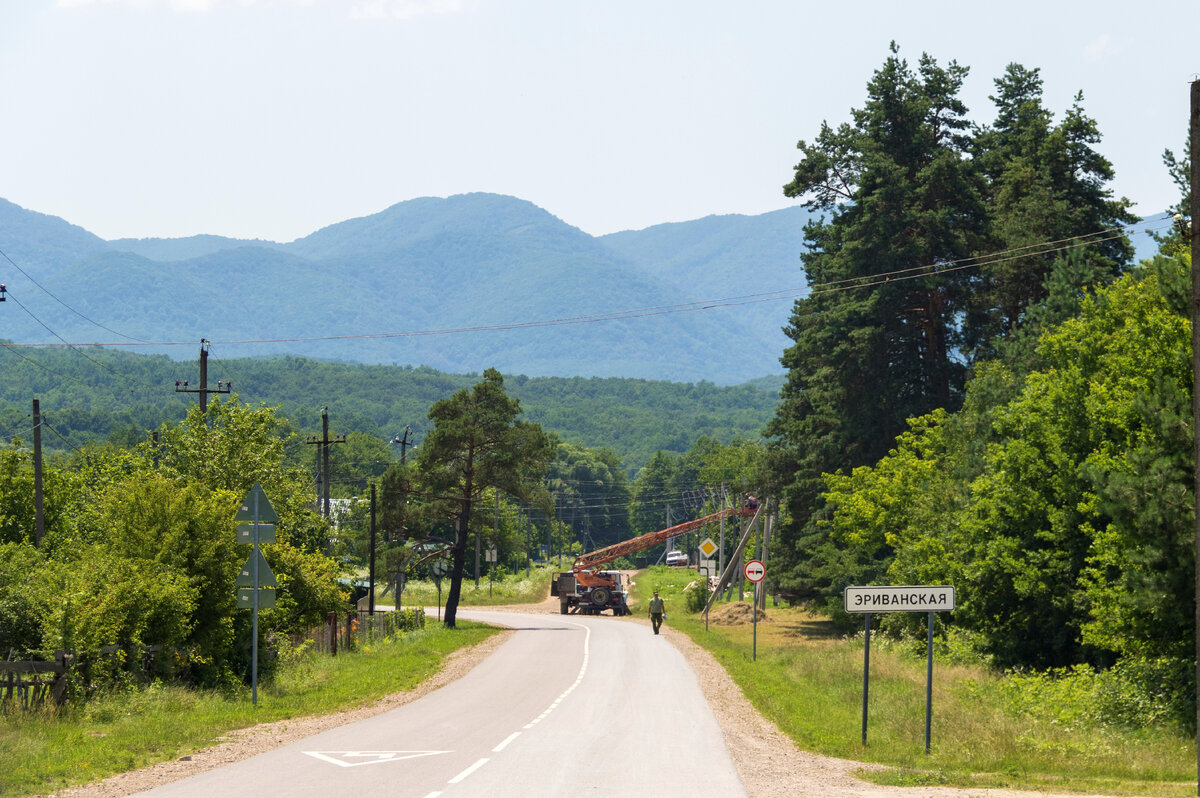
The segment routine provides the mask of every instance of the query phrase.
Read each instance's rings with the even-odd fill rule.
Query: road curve
[[[665,637],[653,635],[647,626],[605,617],[579,617],[460,609],[459,616],[514,628],[516,633],[466,676],[396,710],[321,733],[242,761],[140,793],[158,798],[213,798],[217,796],[311,796],[385,794],[402,798],[619,795],[693,796],[697,793],[735,797],[747,795],[692,669]]]

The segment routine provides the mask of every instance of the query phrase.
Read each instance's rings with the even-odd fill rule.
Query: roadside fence
[[[294,645],[301,645],[310,640],[314,651],[336,656],[340,650],[344,652],[364,644],[400,633],[424,628],[426,619],[423,608],[411,608],[392,611],[378,611],[373,615],[365,611],[349,612],[342,616],[334,612],[328,613],[325,623],[292,640]]]

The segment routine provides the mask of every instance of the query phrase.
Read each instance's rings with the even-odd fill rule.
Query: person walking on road
[[[654,635],[660,634],[660,628],[665,617],[665,607],[663,599],[660,598],[657,589],[653,594],[648,606],[649,615],[653,628]]]

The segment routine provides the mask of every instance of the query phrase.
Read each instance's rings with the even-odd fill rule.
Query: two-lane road
[[[744,797],[745,791],[693,672],[676,649],[646,626],[606,617],[579,617],[460,610],[460,616],[516,628],[516,634],[466,676],[426,696],[387,713],[334,729],[234,764],[160,787],[143,795],[188,798],[359,795],[383,794],[403,797],[504,796],[690,796],[697,793]]]

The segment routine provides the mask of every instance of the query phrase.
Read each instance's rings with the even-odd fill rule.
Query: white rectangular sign
[[[955,591],[953,586],[851,586],[844,589],[844,607],[846,612],[855,613],[905,612],[936,612],[953,610],[955,606]]]

